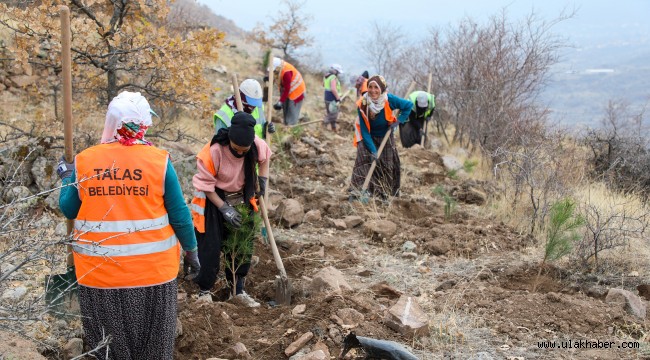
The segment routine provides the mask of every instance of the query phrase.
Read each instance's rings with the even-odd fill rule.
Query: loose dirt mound
[[[282,254],[284,264],[294,289],[292,301],[294,305],[301,304],[307,306],[303,314],[292,314],[292,307],[273,307],[269,305],[274,296],[273,278],[278,272],[268,247],[259,244],[255,252],[261,257],[247,278],[247,291],[263,305],[259,308],[247,308],[228,302],[223,290],[226,282],[218,281],[214,289],[214,303],[202,303],[191,296],[197,291],[195,284],[179,279],[183,291],[179,297],[179,316],[184,333],[177,341],[176,358],[191,359],[203,359],[211,357],[231,358],[230,348],[237,342],[243,343],[255,359],[286,359],[284,349],[299,336],[309,331],[315,335],[311,343],[324,342],[332,355],[337,355],[347,330],[335,324],[330,318],[338,309],[351,308],[364,315],[365,319],[354,329],[365,334],[375,334],[383,338],[399,338],[380,323],[381,314],[376,310],[382,307],[372,292],[351,292],[340,294],[310,294],[308,288],[309,282],[303,279],[325,264],[335,263],[338,269],[352,269],[358,261],[341,249],[328,247],[326,261],[323,257],[324,246],[317,242],[301,244],[289,239],[281,242]],[[284,231],[279,231],[279,238],[285,237]]]

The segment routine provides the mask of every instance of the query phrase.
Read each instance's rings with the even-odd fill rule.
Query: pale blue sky
[[[320,53],[324,66],[334,62],[341,63],[348,72],[356,73],[363,70],[365,61],[357,49],[359,44],[370,35],[366,30],[371,21],[386,22],[399,27],[417,40],[432,27],[441,27],[456,23],[466,15],[480,21],[506,7],[510,18],[514,20],[522,19],[533,10],[545,19],[551,19],[559,15],[563,9],[578,9],[577,16],[557,26],[557,31],[569,38],[573,45],[580,47],[593,46],[607,42],[642,41],[647,45],[649,41],[650,23],[647,18],[650,13],[650,0],[467,0],[445,1],[436,0],[366,1],[342,0],[316,1],[305,1],[302,12],[314,16],[309,31],[315,39],[315,47],[310,51]],[[244,30],[250,30],[258,23],[269,24],[271,18],[279,11],[286,8],[280,0],[253,0],[243,1],[221,0],[198,0],[207,5],[216,13],[232,20]]]

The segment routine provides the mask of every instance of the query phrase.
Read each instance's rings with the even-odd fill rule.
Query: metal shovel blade
[[[351,192],[349,196],[349,202],[357,201],[364,205],[369,203],[370,195],[369,191],[367,189],[365,190],[356,190]]]
[[[287,306],[291,304],[291,298],[292,290],[291,285],[287,277],[277,276],[274,282],[275,290],[276,291],[275,296],[275,300],[278,305],[287,305]]]

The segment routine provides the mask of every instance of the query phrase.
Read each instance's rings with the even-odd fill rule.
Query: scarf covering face
[[[253,106],[247,103],[245,99],[245,94],[244,94],[240,91],[241,98],[242,102],[243,111],[249,114],[252,114],[255,109],[255,106]],[[232,109],[235,114],[239,111],[237,109],[235,95],[233,95],[231,96],[225,100],[226,105],[227,105]]]
[[[137,144],[152,146],[151,142],[144,140],[144,136],[148,128],[148,126],[133,123],[132,121],[128,123],[123,123],[121,128],[118,128],[116,137],[119,142],[123,145],[129,146]]]
[[[373,100],[369,95],[368,91],[364,96],[368,105],[368,109],[372,116],[376,115],[383,110],[385,102],[387,99],[387,85],[385,79],[380,75],[375,75],[368,80],[368,86],[373,82],[381,89],[381,93],[377,100]]]
[[[251,149],[244,154],[244,172],[245,182],[243,191],[245,203],[250,206],[249,200],[255,195],[256,187],[257,182],[258,182],[256,170],[256,165],[259,159],[257,146],[251,143]],[[216,135],[214,135],[210,143],[211,146],[217,143],[224,147],[230,147],[231,136],[230,133],[232,131],[232,127],[230,128],[221,128]],[[217,192],[224,191],[217,188]]]
[[[124,145],[129,146],[137,144],[151,145],[150,141],[145,141],[144,136],[147,130],[152,124],[152,114],[156,115],[151,109],[147,100],[138,92],[133,92],[123,91],[112,100],[108,107],[101,143],[111,143],[117,141]]]

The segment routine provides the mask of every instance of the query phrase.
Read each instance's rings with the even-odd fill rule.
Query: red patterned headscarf
[[[142,124],[136,124],[132,122],[127,123],[123,123],[121,127],[117,129],[117,140],[122,144],[128,146],[138,144],[148,145],[152,145],[150,141],[144,140],[144,136],[149,126]]]
[[[108,107],[104,129],[101,141],[103,143],[109,143],[117,141],[124,145],[128,146],[137,144],[150,145],[152,144],[143,138],[147,130],[152,124],[152,115],[156,115],[151,109],[147,100],[138,92],[133,92],[123,91],[111,101]]]

